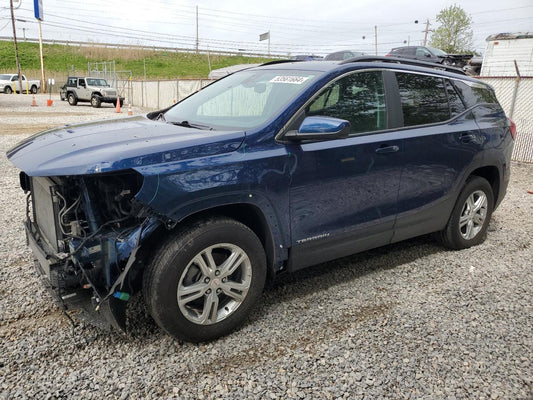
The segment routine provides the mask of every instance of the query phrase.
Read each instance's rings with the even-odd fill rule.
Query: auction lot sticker
[[[295,84],[299,85],[309,79],[309,77],[307,76],[277,76],[273,78],[268,82],[275,83],[282,83]]]

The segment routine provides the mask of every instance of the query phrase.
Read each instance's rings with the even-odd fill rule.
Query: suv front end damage
[[[141,272],[137,252],[141,245],[163,222],[147,208],[136,202],[134,195],[142,188],[143,176],[132,170],[115,173],[73,176],[31,177],[21,172],[21,186],[28,195],[25,227],[28,243],[36,259],[36,266],[48,287],[63,309],[83,309],[92,314],[103,316],[105,321],[115,328],[125,330],[126,300],[138,289]]]

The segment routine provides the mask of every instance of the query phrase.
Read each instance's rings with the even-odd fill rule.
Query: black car
[[[404,46],[402,47],[394,48],[386,55],[389,56],[413,59],[422,61],[431,62],[458,67],[461,68],[472,58],[473,54],[449,54],[439,49],[427,46]]]
[[[341,61],[349,59],[356,57],[365,55],[365,52],[347,50],[343,50],[328,54],[324,59],[324,61]]]

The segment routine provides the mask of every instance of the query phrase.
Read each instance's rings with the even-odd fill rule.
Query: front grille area
[[[59,249],[60,231],[58,228],[58,219],[59,205],[57,196],[54,195],[55,184],[50,178],[44,177],[34,177],[31,179],[32,185],[32,201],[34,222],[47,245],[56,253],[63,249]]]

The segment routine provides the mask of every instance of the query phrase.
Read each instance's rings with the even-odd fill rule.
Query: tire
[[[97,95],[93,95],[91,98],[91,106],[95,108],[100,108],[101,106],[101,97]]]
[[[76,97],[73,93],[69,93],[67,96],[68,103],[72,106],[73,106],[77,105],[77,101],[78,102]]]
[[[13,89],[9,86],[5,86],[4,91],[5,94],[11,94],[13,93]]]
[[[37,94],[38,89],[36,85],[32,85],[30,91],[33,94]]]
[[[491,186],[487,180],[480,177],[475,176],[468,179],[461,192],[447,224],[445,228],[440,235],[442,243],[447,247],[454,249],[465,249],[481,243],[485,240],[494,205],[494,195]]]
[[[124,101],[122,100],[120,100],[120,106],[122,109]],[[117,103],[116,99],[113,103],[114,107],[118,106],[117,105]]]
[[[213,340],[229,333],[242,324],[261,295],[266,277],[266,257],[261,243],[255,234],[246,226],[234,220],[226,218],[212,218],[187,226],[179,233],[168,240],[157,253],[152,264],[146,267],[143,280],[143,290],[149,312],[160,327],[178,340],[197,342]],[[231,258],[234,262],[225,267],[223,263]]]

